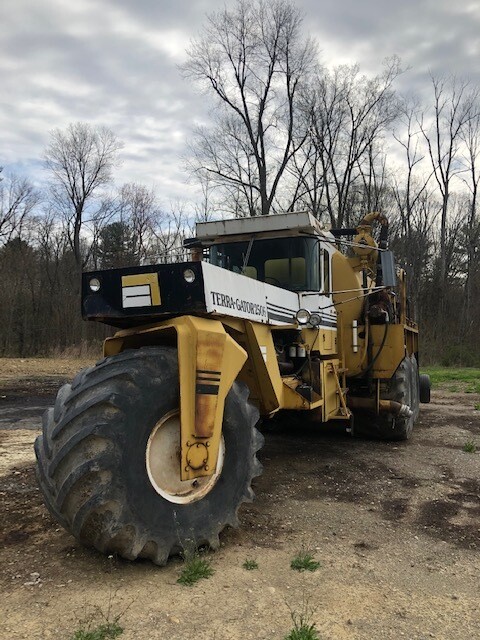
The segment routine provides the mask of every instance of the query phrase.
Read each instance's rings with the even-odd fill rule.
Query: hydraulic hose
[[[389,325],[388,321],[385,325],[385,329],[381,344],[377,352],[370,362],[367,368],[354,375],[350,376],[350,378],[354,378],[362,376],[370,372],[378,359],[384,347],[388,333]],[[366,340],[368,339],[366,335]]]

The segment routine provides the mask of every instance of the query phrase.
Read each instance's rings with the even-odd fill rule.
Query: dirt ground
[[[87,362],[59,360],[0,360],[0,564],[1,568],[0,633],[1,639],[70,638],[83,620],[100,621],[100,610],[111,619],[120,614],[124,640],[229,640],[281,640],[292,627],[290,612],[302,613],[306,605],[322,639],[390,640],[407,639],[471,640],[480,637],[480,455],[462,451],[466,441],[480,442],[480,412],[473,408],[480,400],[479,395],[435,390],[430,405],[424,405],[412,439],[409,443],[378,443],[305,428],[266,430],[266,443],[260,455],[265,471],[255,482],[256,501],[241,509],[241,529],[224,531],[221,550],[211,555],[214,576],[189,588],[176,583],[182,564],[175,558],[163,569],[146,562],[131,563],[84,548],[49,517],[35,483],[33,442],[39,431],[41,413],[53,402],[56,388]],[[321,565],[317,572],[301,574],[290,569],[291,558],[303,547],[310,548]],[[248,571],[241,567],[246,558],[257,560],[258,570]]]

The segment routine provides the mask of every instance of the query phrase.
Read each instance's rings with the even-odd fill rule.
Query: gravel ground
[[[33,446],[44,408],[52,404],[57,386],[88,362],[8,360],[0,368],[0,559],[1,565],[0,638],[70,638],[85,618],[93,624],[121,615],[122,639],[223,640],[233,639],[282,640],[292,626],[291,614],[307,610],[322,639],[394,640],[400,638],[417,639],[470,640],[480,637],[479,584],[480,556],[480,456],[462,451],[466,441],[480,442],[480,412],[473,409],[480,398],[473,394],[436,390],[422,412],[410,443],[378,443],[286,424],[265,431],[266,443],[260,455],[265,471],[255,482],[256,502],[241,508],[241,529],[224,531],[221,549],[210,556],[215,575],[189,588],[176,583],[183,564],[175,558],[163,569],[146,562],[131,563],[84,548],[50,518],[35,483]],[[321,567],[315,572],[297,573],[290,568],[291,559],[302,548],[311,550]],[[257,560],[258,570],[247,571],[241,567],[246,558]]]

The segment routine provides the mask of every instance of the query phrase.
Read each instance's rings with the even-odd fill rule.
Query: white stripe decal
[[[133,286],[122,287],[122,300],[123,308],[128,308],[148,306],[152,306],[150,291],[150,285],[139,285]]]

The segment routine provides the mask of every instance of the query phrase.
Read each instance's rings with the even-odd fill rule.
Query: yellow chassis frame
[[[212,475],[215,471],[221,439],[225,400],[234,381],[238,378],[249,386],[251,400],[257,404],[263,416],[271,415],[280,409],[310,411],[310,419],[324,422],[331,420],[349,421],[351,414],[346,403],[347,388],[344,369],[333,347],[330,357],[311,363],[311,397],[302,396],[299,378],[294,375],[281,375],[273,340],[272,327],[264,324],[224,317],[220,319],[189,316],[183,316],[166,321],[119,331],[104,342],[104,356],[115,355],[126,349],[150,345],[165,345],[176,346],[178,355],[181,432],[179,458],[181,480],[185,481]],[[307,351],[318,350],[325,342],[325,336],[314,329],[303,329],[299,339]],[[276,330],[298,329],[294,324]]]

